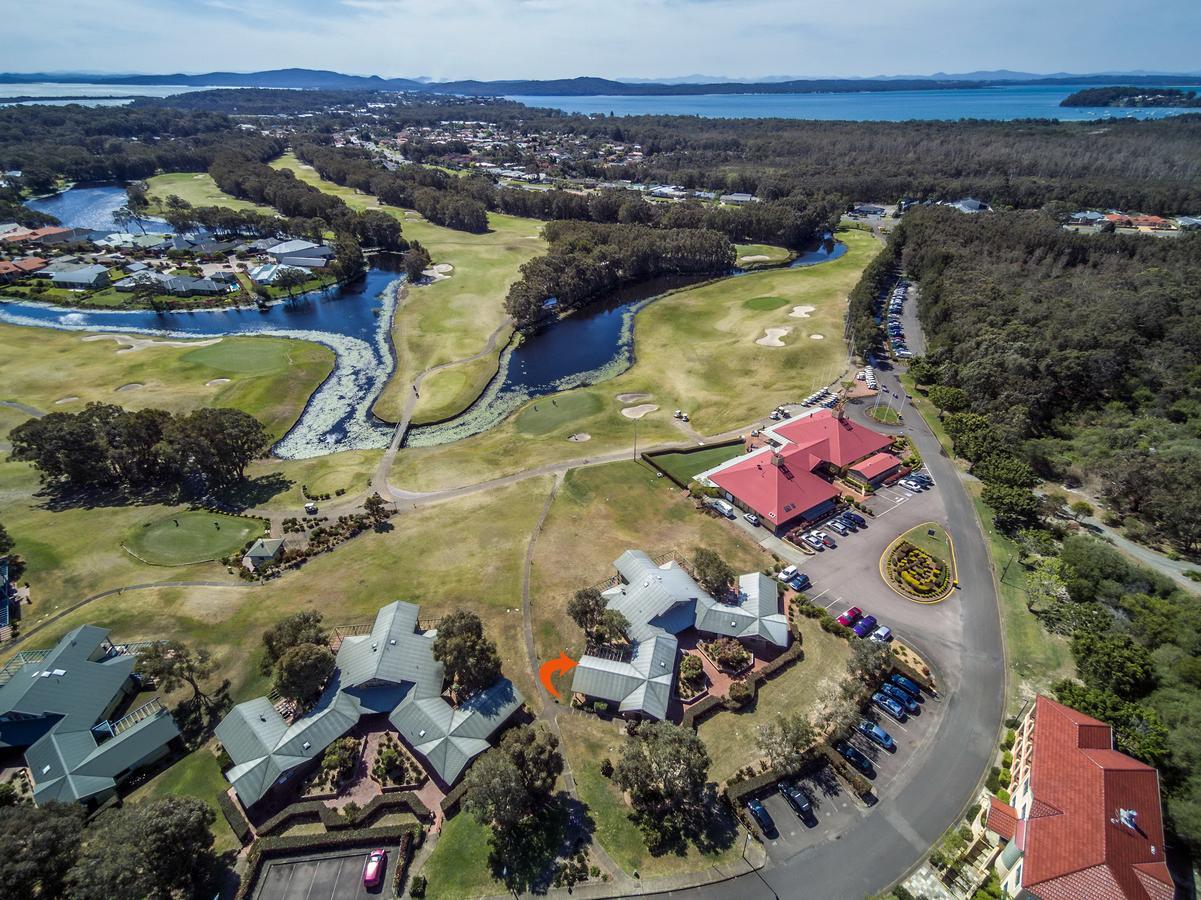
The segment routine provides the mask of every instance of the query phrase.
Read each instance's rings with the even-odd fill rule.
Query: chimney
[[[771,462],[772,466],[781,467],[783,464],[783,458],[781,454],[777,452],[773,452]]]

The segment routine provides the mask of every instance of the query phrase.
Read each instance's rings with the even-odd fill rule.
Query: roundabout
[[[934,522],[925,522],[914,527],[899,536],[886,548],[879,561],[879,571],[883,580],[897,594],[916,603],[931,604],[940,603],[951,595],[958,584],[953,541],[949,533],[940,525]]]

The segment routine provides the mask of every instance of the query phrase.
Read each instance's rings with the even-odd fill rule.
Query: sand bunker
[[[218,343],[223,339],[217,338],[199,341],[155,340],[122,334],[97,334],[83,337],[83,341],[90,342],[110,339],[116,341],[122,347],[116,352],[121,353],[135,352],[150,347],[160,346],[181,348],[204,347]]]
[[[643,404],[637,406],[624,408],[622,411],[623,416],[632,419],[639,419],[650,413],[659,410],[659,406],[651,404]]]
[[[652,394],[646,393],[630,392],[616,395],[615,399],[620,403],[635,403],[651,399]]]
[[[55,405],[60,405],[72,402],[78,401],[80,398],[76,396],[68,396],[54,401]]]
[[[576,433],[569,436],[568,440],[572,442],[585,442],[591,440],[591,435],[587,433],[582,432],[580,433]]]
[[[738,263],[753,263],[770,261],[770,257],[766,255],[749,255],[738,258]]]
[[[810,340],[824,340],[825,335],[815,333],[810,335]]]
[[[145,385],[141,383],[134,382],[125,384],[115,389],[116,392],[124,392],[137,390],[143,388]]]
[[[452,265],[445,263],[438,263],[422,271],[422,277],[431,282],[435,282],[449,278],[454,269]]]
[[[805,305],[799,305],[794,307],[790,314],[790,317],[801,318],[808,318],[810,313],[816,310],[815,306]]]
[[[229,383],[232,380],[229,378],[216,378],[206,382],[206,386],[216,386]]]
[[[783,347],[787,345],[780,339],[790,332],[791,328],[766,328],[764,336],[756,340],[755,343],[762,346],[775,347]]]

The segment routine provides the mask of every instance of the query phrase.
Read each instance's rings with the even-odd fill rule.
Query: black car
[[[856,769],[867,777],[873,777],[875,773],[874,766],[869,758],[859,750],[845,741],[835,743],[835,750],[841,755]]]
[[[854,512],[847,511],[843,513],[843,516],[853,522],[861,528],[866,526],[866,519],[859,514]]]
[[[797,815],[805,824],[811,827],[817,824],[811,800],[807,793],[801,788],[788,782],[782,782],[779,787],[781,793]]]
[[[758,799],[753,798],[747,802],[748,810],[765,835],[775,834],[777,831],[775,823],[771,816],[763,805]]]

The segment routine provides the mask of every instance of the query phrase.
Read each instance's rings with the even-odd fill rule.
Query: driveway
[[[283,860],[267,864],[267,870],[261,875],[254,900],[349,900],[353,898],[378,898],[391,891],[387,887],[387,880],[391,875],[390,869],[385,871],[381,886],[370,890],[363,885],[362,875],[367,849],[353,853],[317,857],[291,861]]]
[[[810,595],[821,605],[857,605],[874,614],[933,665],[940,685],[938,708],[922,714],[907,734],[894,723],[882,723],[902,745],[893,763],[882,764],[878,803],[871,809],[845,810],[835,798],[829,816],[833,819],[806,835],[791,836],[769,849],[770,862],[761,873],[687,892],[689,896],[725,900],[814,897],[849,898],[875,894],[906,874],[949,826],[956,824],[992,758],[1003,716],[1006,674],[997,599],[987,553],[972,504],[951,462],[914,410],[901,428],[880,430],[905,432],[915,440],[937,487],[917,495],[895,491],[887,512],[882,511],[860,534],[838,539],[839,547],[808,559],[802,566],[815,583]],[[961,588],[940,605],[916,604],[892,592],[879,577],[877,562],[885,546],[902,531],[927,519],[944,523],[954,538]],[[880,384],[900,389],[894,370],[878,369]]]

